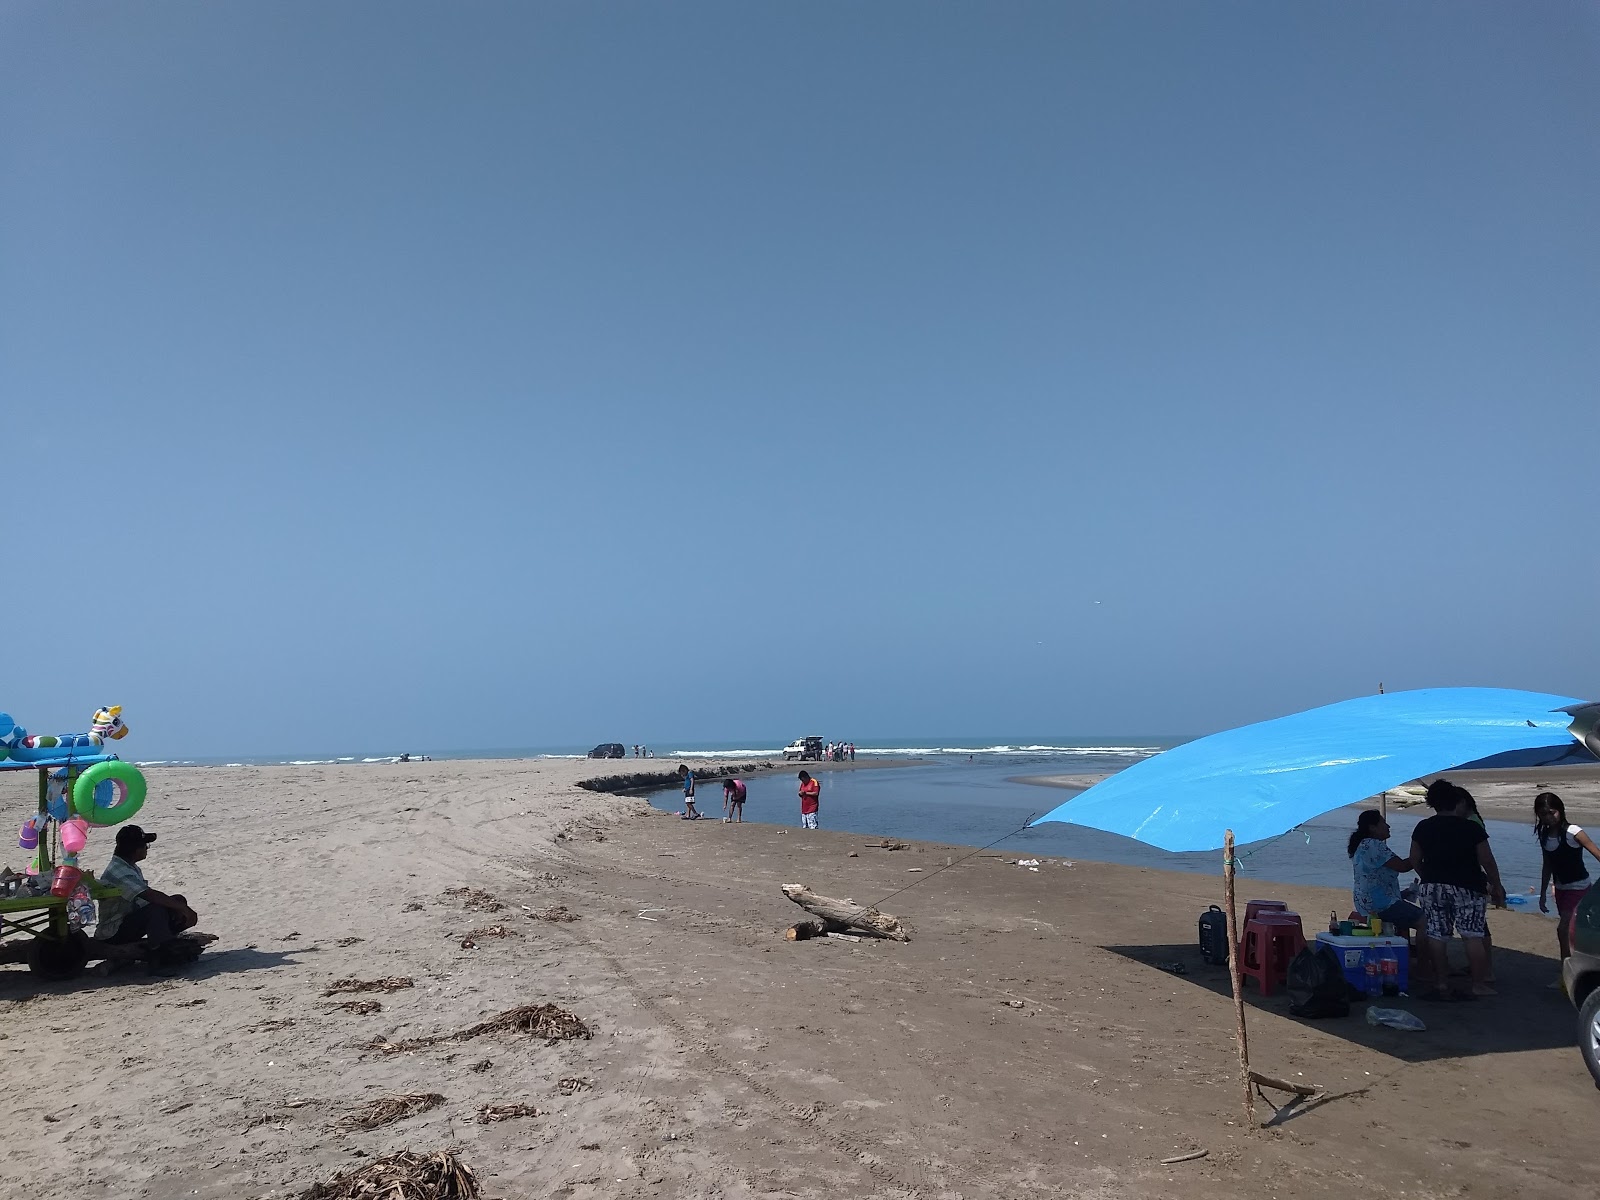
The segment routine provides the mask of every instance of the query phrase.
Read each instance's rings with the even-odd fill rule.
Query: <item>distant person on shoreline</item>
[[[742,813],[747,794],[746,784],[737,779],[726,779],[723,784],[724,806],[725,813],[724,822],[736,821],[742,824]]]
[[[818,828],[818,815],[820,796],[820,783],[804,770],[800,770],[798,777],[802,827],[814,830]]]
[[[685,809],[682,815],[685,819],[698,820],[702,816],[696,807],[695,794],[695,780],[693,771],[684,764],[680,764],[678,771],[682,781]]]

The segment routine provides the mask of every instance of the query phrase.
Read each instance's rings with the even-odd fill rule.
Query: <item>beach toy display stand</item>
[[[26,964],[34,973],[49,979],[68,979],[78,975],[100,947],[79,927],[93,918],[93,903],[116,893],[102,886],[79,861],[93,834],[131,818],[144,802],[146,787],[142,773],[107,750],[106,745],[127,735],[119,705],[96,710],[90,732],[64,735],[30,735],[6,714],[0,712],[0,772],[35,770],[38,777],[37,809],[22,823],[17,844],[28,857],[17,894],[0,893],[0,965]]]
[[[70,890],[68,896],[47,895],[0,898],[0,965],[26,964],[34,973],[48,979],[69,979],[82,972],[94,949],[82,931],[73,929],[69,917]],[[40,838],[35,859],[40,877],[53,877],[61,857],[58,824],[50,822],[48,835]],[[0,770],[36,769],[39,777],[39,814],[47,813],[50,774],[55,768],[45,765],[0,762]],[[78,882],[87,888],[91,898],[98,901],[107,891],[95,879],[91,871],[82,871]],[[80,772],[73,766],[68,768],[68,791]]]

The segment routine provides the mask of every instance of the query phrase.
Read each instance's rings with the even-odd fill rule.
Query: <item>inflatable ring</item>
[[[146,798],[146,782],[141,772],[133,765],[119,760],[110,760],[90,765],[75,781],[72,792],[73,806],[77,813],[94,825],[109,826],[128,820],[140,810]],[[105,780],[114,783],[121,794],[121,800],[113,806],[103,807],[96,805],[94,795],[96,787]]]

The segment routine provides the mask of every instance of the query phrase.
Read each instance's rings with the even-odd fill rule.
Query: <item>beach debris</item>
[[[573,922],[579,919],[579,915],[570,911],[566,906],[558,904],[530,913],[534,919],[551,922]]]
[[[1016,861],[1015,865],[1025,868],[1036,868],[1040,866],[1040,860],[1036,859],[1020,859]]]
[[[859,857],[859,853],[855,851],[850,851],[847,856],[850,857]]]
[[[449,1042],[463,1042],[489,1033],[510,1032],[527,1033],[553,1044],[559,1041],[593,1037],[593,1032],[581,1019],[553,1004],[520,1006],[506,1011],[491,1019],[455,1033],[392,1041],[382,1036],[374,1038],[360,1047],[387,1055],[410,1052]]]
[[[340,1010],[350,1012],[356,1015],[370,1015],[382,1010],[382,1003],[376,1000],[368,999],[345,1001],[335,1007]]]
[[[248,1033],[277,1032],[290,1028],[295,1024],[294,1019],[290,1018],[267,1019],[246,1027],[244,1031]]]
[[[570,1096],[582,1091],[591,1089],[594,1085],[591,1080],[581,1077],[564,1077],[557,1081],[556,1089],[560,1095]]]
[[[451,1040],[466,1040],[490,1033],[511,1031],[530,1034],[551,1042],[581,1038],[586,1039],[593,1036],[589,1027],[577,1016],[552,1004],[519,1006],[454,1035]]]
[[[480,912],[498,912],[504,909],[505,905],[491,893],[479,888],[459,887],[445,890],[443,896],[459,901],[465,910]]]
[[[1403,1009],[1369,1006],[1366,1012],[1366,1021],[1369,1025],[1386,1027],[1408,1031],[1424,1031],[1427,1027],[1420,1017]]]
[[[373,1161],[355,1170],[337,1173],[328,1181],[315,1183],[299,1195],[298,1200],[474,1200],[481,1195],[481,1188],[473,1171],[447,1150],[424,1156],[401,1151]]]
[[[406,913],[422,911],[425,905],[418,901],[411,901],[403,905],[401,911]]]
[[[471,930],[463,937],[461,943],[462,948],[467,949],[474,948],[480,940],[491,939],[499,939],[522,936],[519,931],[501,924],[496,924],[492,926]]]
[[[524,1103],[514,1103],[510,1104],[492,1104],[480,1106],[476,1114],[476,1121],[480,1124],[488,1124],[506,1120],[540,1116],[539,1111],[532,1105]]]
[[[392,992],[411,988],[415,985],[411,977],[391,976],[378,979],[365,981],[353,978],[340,979],[329,985],[322,993],[324,997],[332,996],[337,994],[371,992],[375,991]]]
[[[489,1071],[493,1065],[492,1059],[484,1059],[472,1065],[469,1069],[475,1073],[483,1073]]]
[[[802,941],[824,936],[826,932],[826,925],[820,920],[807,920],[798,922],[785,931],[785,938],[790,941]]]
[[[1184,976],[1188,974],[1186,965],[1180,961],[1168,961],[1154,964],[1158,970],[1178,976]]]
[[[1203,1148],[1196,1150],[1162,1159],[1162,1165],[1172,1165],[1202,1159],[1208,1156],[1210,1150]]]
[[[859,905],[848,899],[837,899],[820,895],[813,892],[803,884],[794,883],[782,885],[781,890],[785,896],[823,922],[827,932],[854,933],[904,942],[910,940],[910,932],[894,915],[883,913],[873,907]]]
[[[660,908],[646,908],[638,912],[638,918],[647,921],[657,922],[662,918],[648,915],[651,913],[657,913],[666,914],[667,910]]]
[[[348,936],[338,939],[334,944],[339,948],[349,948],[364,941],[363,937],[355,936]]]
[[[888,838],[884,838],[878,842],[866,844],[866,848],[875,849],[881,849],[892,852],[904,850],[909,848],[907,843],[896,841]]]
[[[444,1103],[445,1097],[437,1093],[414,1093],[381,1097],[353,1110],[334,1124],[331,1128],[347,1130],[371,1130],[388,1125],[432,1109]]]
[[[1021,1000],[1011,999],[1003,1002],[1007,1007],[1019,1010],[1025,1008],[1025,1002]]]

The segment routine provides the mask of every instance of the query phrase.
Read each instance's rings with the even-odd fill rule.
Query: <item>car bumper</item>
[[[1593,969],[1592,964],[1578,956],[1570,956],[1563,961],[1562,976],[1564,990],[1568,998],[1576,1007],[1579,1003],[1577,985],[1579,975]]]

